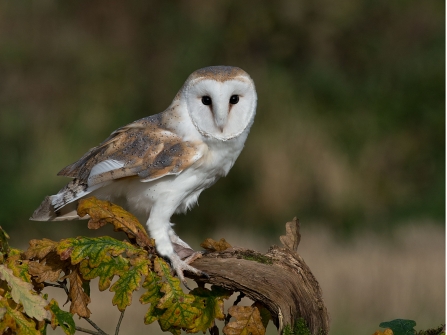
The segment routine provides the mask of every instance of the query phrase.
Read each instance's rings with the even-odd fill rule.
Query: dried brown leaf
[[[205,239],[200,245],[203,248],[209,251],[214,252],[220,252],[233,247],[223,238],[221,238],[220,241],[216,241],[210,238]]]
[[[38,259],[42,259],[47,256],[49,252],[54,251],[57,246],[58,243],[48,239],[45,238],[41,240],[34,239],[29,242],[30,245],[28,249],[25,253],[25,258],[28,259],[32,259],[36,258]]]
[[[89,296],[84,292],[83,287],[83,281],[80,275],[79,271],[78,266],[74,266],[71,273],[66,276],[69,281],[70,285],[69,294],[71,302],[70,309],[71,314],[77,314],[81,317],[89,317],[91,313],[87,306],[91,301]]]
[[[228,311],[230,315],[236,319],[236,321],[229,322],[223,329],[223,332],[227,335],[265,335],[265,328],[263,325],[260,313],[257,307],[247,306],[231,306]]]
[[[295,217],[291,222],[287,222],[286,225],[286,235],[280,236],[280,240],[285,247],[292,251],[296,252],[298,248],[300,242],[301,236],[300,231],[299,233],[300,227],[299,220]]]

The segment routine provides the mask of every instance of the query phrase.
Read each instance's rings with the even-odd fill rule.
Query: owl
[[[87,196],[91,196],[123,205],[128,210],[146,221],[147,228],[156,245],[157,252],[169,260],[173,269],[181,280],[185,282],[183,271],[189,271],[199,275],[203,273],[189,265],[188,259],[184,260],[175,251],[173,243],[189,248],[188,244],[181,240],[174,231],[170,219],[174,213],[184,213],[196,204],[201,192],[212,185],[221,177],[227,175],[243,148],[256,114],[257,96],[254,83],[250,76],[240,68],[227,66],[212,66],[197,70],[190,75],[168,108],[161,113],[143,118],[116,130],[103,142],[90,150],[77,161],[61,170],[58,175],[73,178],[70,182],[56,194],[46,197],[30,219],[37,221],[79,220],[76,210],[78,201]]]

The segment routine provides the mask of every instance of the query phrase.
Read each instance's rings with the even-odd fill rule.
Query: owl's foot
[[[190,290],[188,286],[183,272],[186,271],[190,272],[198,276],[209,277],[206,273],[193,267],[189,265],[191,263],[202,256],[202,252],[195,252],[191,255],[183,260],[175,253],[167,258],[170,260],[172,269],[177,275],[186,288]]]

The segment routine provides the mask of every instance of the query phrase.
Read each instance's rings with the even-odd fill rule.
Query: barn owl
[[[239,68],[226,66],[213,66],[200,69],[192,73],[177,94],[169,107],[161,113],[143,118],[116,130],[103,142],[90,150],[79,160],[61,170],[58,175],[74,178],[55,195],[47,196],[30,219],[37,221],[54,221],[79,219],[76,210],[78,201],[87,196],[93,196],[121,204],[132,213],[145,218],[149,233],[155,240],[157,252],[169,260],[173,269],[181,280],[185,282],[183,271],[189,271],[199,275],[203,273],[190,265],[175,252],[173,243],[191,248],[174,233],[170,219],[174,213],[183,213],[195,205],[201,192],[212,185],[222,176],[226,176],[241,152],[255,117],[257,101],[257,96],[253,80],[246,72]]]

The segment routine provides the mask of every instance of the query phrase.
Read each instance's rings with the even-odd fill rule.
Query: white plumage
[[[150,235],[155,239],[157,251],[163,256],[167,257],[180,278],[184,281],[183,270],[200,273],[181,259],[175,252],[172,242],[189,248],[173,231],[170,217],[175,213],[185,212],[195,204],[201,192],[212,185],[221,177],[227,174],[242,150],[255,116],[257,98],[254,84],[247,72],[235,67],[216,66],[200,69],[191,74],[170,105],[164,112],[141,119],[116,130],[106,140],[96,147],[91,149],[79,160],[60,171],[59,175],[73,177],[72,181],[55,195],[46,198],[30,219],[39,221],[77,219],[76,209],[78,200],[88,195],[121,204],[134,214],[147,219],[147,225]]]

